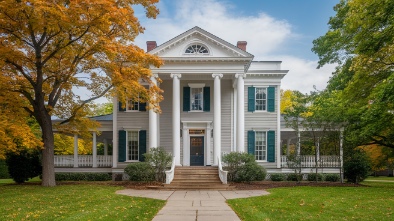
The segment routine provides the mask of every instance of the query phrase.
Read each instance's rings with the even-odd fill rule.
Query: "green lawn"
[[[62,185],[50,188],[37,185],[14,185],[0,185],[0,220],[152,220],[155,215],[164,205],[166,201],[150,199],[132,197],[114,194],[116,190],[122,189],[122,187],[117,187],[101,185]]]
[[[378,181],[376,180],[383,181],[393,181],[394,183],[394,177],[380,176],[378,177],[370,176],[364,181]]]
[[[246,221],[265,220],[394,220],[394,183],[372,182],[365,182],[364,185],[370,185],[370,187],[303,187],[283,188],[269,189],[270,195],[265,196],[241,199],[228,200],[229,204],[242,220]]]

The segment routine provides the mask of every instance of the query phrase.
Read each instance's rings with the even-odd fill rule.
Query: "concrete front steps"
[[[169,184],[165,184],[163,189],[184,190],[229,190],[233,188],[227,184],[222,184],[219,177],[218,172],[218,167],[214,167],[208,166],[209,167],[197,166],[192,166],[188,167],[175,167],[174,180]]]

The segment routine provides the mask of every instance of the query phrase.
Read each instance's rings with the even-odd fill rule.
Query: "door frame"
[[[197,136],[205,137],[204,138],[204,166],[211,165],[211,161],[210,163],[211,157],[211,136],[212,126],[211,128],[212,121],[182,121],[182,151],[183,149],[182,157],[181,161],[183,166],[190,166],[190,137]],[[191,130],[196,129],[201,129],[205,130],[205,134],[189,134],[189,133],[190,128]]]

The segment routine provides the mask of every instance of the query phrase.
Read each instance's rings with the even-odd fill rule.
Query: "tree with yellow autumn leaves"
[[[148,54],[133,44],[134,38],[144,30],[134,13],[133,6],[138,5],[145,7],[146,17],[155,18],[159,12],[156,6],[157,0],[28,0],[2,0],[0,4],[0,100],[2,107],[2,111],[8,111],[6,116],[0,115],[1,126],[0,139],[7,139],[7,133],[21,138],[26,146],[35,146],[42,142],[42,161],[43,167],[42,186],[55,186],[54,165],[54,140],[53,129],[80,134],[97,125],[85,117],[88,112],[89,104],[96,99],[103,96],[118,96],[119,100],[125,102],[127,97],[144,102],[149,102],[152,108],[158,109],[157,103],[162,99],[159,88],[154,86],[147,89],[138,83],[140,79],[150,83],[151,72],[149,66],[161,66],[159,58]],[[37,121],[41,129],[41,139],[35,140],[26,126],[26,118],[31,116]],[[84,98],[74,92],[72,88],[84,88],[91,93],[90,97]],[[53,125],[52,118],[64,119],[59,124]],[[9,132],[3,133],[8,128]],[[10,144],[14,138],[10,138]]]

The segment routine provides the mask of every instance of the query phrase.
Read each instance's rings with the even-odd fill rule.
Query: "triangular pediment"
[[[205,60],[206,59],[210,60],[215,59],[232,59],[249,60],[249,61],[253,59],[253,55],[220,38],[196,26],[189,30],[158,46],[150,51],[148,53],[156,55],[164,59],[174,59],[178,60],[189,59]],[[199,48],[201,45],[205,50],[201,53],[191,53],[189,49]]]

